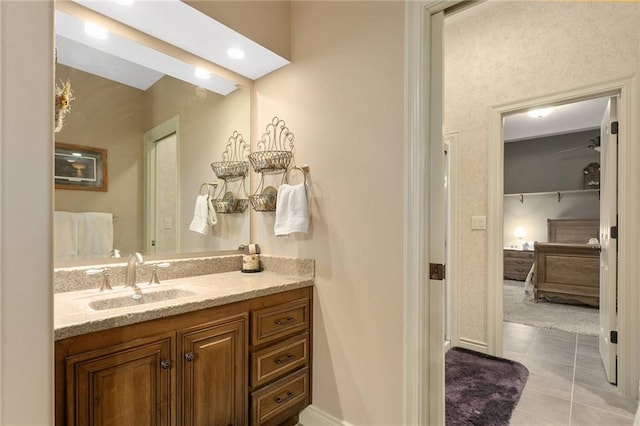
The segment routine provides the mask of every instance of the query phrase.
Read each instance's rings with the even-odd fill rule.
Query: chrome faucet
[[[138,252],[130,254],[127,266],[126,273],[125,286],[136,287],[136,266],[144,263],[143,256]]]

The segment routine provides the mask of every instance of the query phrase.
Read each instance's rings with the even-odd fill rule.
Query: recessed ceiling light
[[[227,51],[227,55],[232,58],[235,59],[242,59],[245,57],[245,53],[242,49],[238,48],[229,48]]]
[[[211,78],[211,73],[204,69],[199,67],[196,67],[194,74],[197,78],[207,80]]]
[[[544,108],[532,110],[528,112],[528,115],[533,118],[542,118],[547,116],[552,112],[553,108],[554,107],[547,107],[549,108]]]
[[[85,24],[84,29],[85,33],[95,38],[100,39],[106,39],[108,35],[108,33],[107,29],[94,23],[88,22],[86,23]]]
[[[114,0],[116,3],[125,6],[129,6],[133,4],[135,0]]]

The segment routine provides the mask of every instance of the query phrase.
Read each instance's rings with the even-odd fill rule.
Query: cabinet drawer
[[[521,266],[511,266],[505,265],[504,272],[507,273],[525,274],[526,275],[530,271],[531,267]]]
[[[252,411],[251,425],[277,425],[304,409],[309,403],[309,372],[307,367],[306,367],[286,377],[251,394]]]
[[[505,257],[504,259],[504,263],[505,267],[508,265],[510,265],[524,267],[528,266],[530,268],[533,263],[533,259],[519,258],[509,258]]]
[[[534,251],[529,251],[509,250],[505,250],[504,253],[504,257],[505,259],[509,258],[528,259],[533,260],[534,255]]]
[[[252,343],[254,346],[269,342],[305,330],[309,327],[310,312],[309,314],[310,305],[308,297],[269,308],[258,310],[252,312]]]
[[[254,353],[251,356],[251,386],[257,387],[284,375],[302,366],[306,365],[309,361],[309,333],[305,333]]]

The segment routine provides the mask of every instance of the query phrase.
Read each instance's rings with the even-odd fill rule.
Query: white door
[[[148,183],[153,187],[152,193],[154,200],[152,205],[154,209],[154,221],[152,241],[153,253],[158,254],[176,253],[178,238],[177,234],[178,226],[177,220],[178,210],[177,164],[176,160],[177,156],[177,138],[175,132],[155,142],[153,146],[152,160],[154,164],[152,182]]]
[[[144,135],[145,164],[144,185],[144,240],[145,254],[156,254],[175,253],[179,251],[181,246],[180,226],[181,222],[180,214],[179,121],[178,117],[174,117],[148,131]]]
[[[611,226],[617,226],[617,135],[611,131],[611,123],[617,120],[617,97],[611,97],[601,123],[601,169],[600,186],[601,190],[600,207],[600,243],[601,247],[600,262],[600,324],[599,349],[605,369],[608,381],[612,383],[617,383],[616,368],[617,345],[611,342],[611,332],[617,330],[617,240],[611,237]]]

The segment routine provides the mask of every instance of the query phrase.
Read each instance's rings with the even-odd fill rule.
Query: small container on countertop
[[[260,257],[260,247],[256,244],[247,244],[244,248],[242,267],[241,272],[249,273],[256,272],[260,272],[263,270],[261,266]]]

